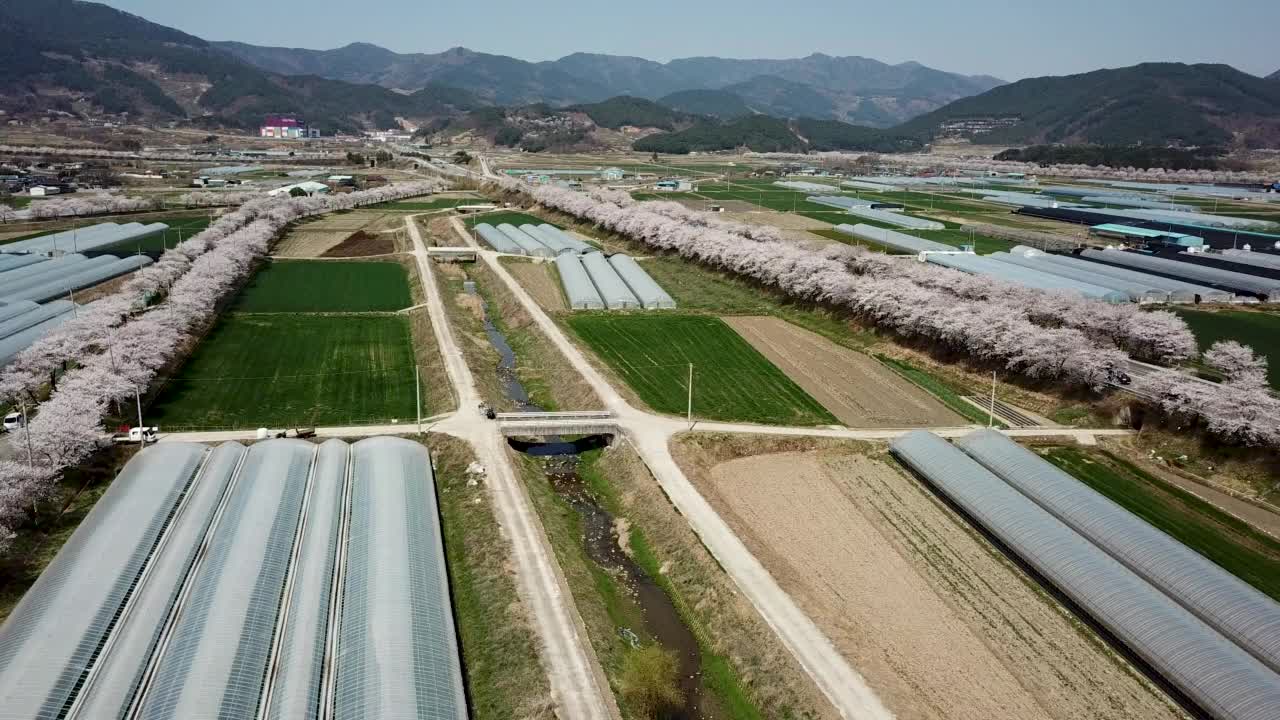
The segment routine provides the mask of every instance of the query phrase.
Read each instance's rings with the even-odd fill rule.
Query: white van
[[[24,425],[23,415],[19,412],[11,412],[3,418],[3,430],[6,432],[12,432],[22,428]]]

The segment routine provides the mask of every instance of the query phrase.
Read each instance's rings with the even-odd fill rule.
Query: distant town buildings
[[[318,129],[308,128],[305,120],[291,116],[277,115],[268,115],[260,131],[260,136],[265,138],[288,139],[296,139],[319,138],[320,134]]]

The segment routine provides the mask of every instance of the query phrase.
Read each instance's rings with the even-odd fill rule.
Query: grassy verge
[[[907,379],[929,392],[949,408],[974,423],[986,425],[990,419],[989,415],[962,398],[962,391],[940,378],[904,361],[881,355],[874,355],[877,359]],[[996,427],[1005,428],[1005,424],[997,420],[995,423]]]
[[[1280,601],[1280,542],[1189,492],[1161,480],[1108,452],[1064,447],[1049,449],[1045,454],[1046,459],[1157,528],[1193,549],[1273,598]]]
[[[555,717],[549,684],[538,657],[537,639],[527,620],[509,558],[510,546],[493,514],[483,484],[469,485],[465,470],[475,456],[462,440],[445,436],[432,436],[430,440],[455,617],[459,631],[472,720],[505,720],[513,718],[532,720],[551,720]]]

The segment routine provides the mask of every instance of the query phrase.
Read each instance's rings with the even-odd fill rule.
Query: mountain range
[[[1004,84],[997,78],[947,73],[912,62],[890,65],[866,58],[814,54],[804,58],[776,60],[703,57],[677,59],[664,64],[636,57],[575,53],[550,62],[531,62],[458,48],[435,54],[398,54],[375,45],[356,43],[333,50],[312,50],[254,46],[233,41],[212,44],[264,70],[289,75],[313,75],[354,83],[369,83],[404,91],[414,91],[434,83],[466,90],[495,105],[518,105],[543,102],[553,105],[596,102],[619,95],[655,99],[688,90],[723,90],[734,94],[755,112],[781,117],[803,116],[884,127]]]
[[[11,118],[114,116],[132,122],[171,122],[200,127],[253,129],[268,114],[299,114],[326,133],[413,124],[428,134],[460,132],[526,150],[608,146],[675,152],[740,148],[781,149],[915,150],[941,137],[994,145],[1061,144],[1280,147],[1280,71],[1265,80],[1224,65],[1153,63],[1067,76],[1034,78],[1005,85],[995,78],[947,73],[913,63],[890,65],[863,58],[816,55],[791,60],[739,60],[705,57],[660,63],[639,58],[579,53],[538,63],[458,48],[438,54],[400,54],[364,43],[324,52],[211,42],[96,3],[72,0],[0,0],[0,108]]]

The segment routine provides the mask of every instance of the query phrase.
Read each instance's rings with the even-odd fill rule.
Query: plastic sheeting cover
[[[67,254],[35,264],[13,270],[0,275],[0,297],[4,294],[6,289],[19,287],[19,283],[25,283],[34,278],[44,278],[53,277],[70,272],[74,267],[84,262],[88,259],[84,254]],[[43,258],[44,256],[29,256]]]
[[[1267,667],[955,447],[930,432],[915,431],[892,442],[892,453],[953,501],[970,516],[1189,697],[1213,715],[1224,720],[1272,720],[1280,716],[1280,678]]]
[[[506,235],[487,223],[480,223],[475,225],[473,229],[495,250],[502,253],[525,255],[525,251]]]
[[[152,260],[145,256],[130,256],[101,266],[52,280],[45,284],[6,297],[11,300],[20,300],[24,299],[43,302],[64,296],[70,291],[93,286],[152,264]],[[82,265],[88,265],[93,261],[88,261]],[[111,258],[114,256],[101,256]]]
[[[645,309],[672,309],[677,306],[674,300],[630,255],[616,254],[609,258],[609,263],[632,291]]]
[[[1041,259],[1051,264],[1095,273],[1101,276],[1110,277],[1125,281],[1153,287],[1169,291],[1172,297],[1193,300],[1198,295],[1201,299],[1228,302],[1233,296],[1231,292],[1141,272],[1135,269],[1122,268],[1089,261],[1073,256],[1046,254]]]
[[[569,244],[561,240],[559,236],[546,232],[540,227],[530,224],[524,224],[519,227],[520,230],[544,245],[557,255],[569,252],[576,252],[575,248]]]
[[[570,308],[577,310],[592,310],[604,308],[604,303],[584,267],[580,258],[576,255],[566,254],[556,258],[555,262]]]
[[[1170,292],[1147,285],[1136,284],[1113,278],[1044,261],[1042,256],[1028,257],[1024,255],[999,252],[986,256],[989,259],[1012,264],[1069,279],[1087,283],[1125,293],[1133,302],[1167,302],[1170,298]]]
[[[1080,255],[1086,259],[1172,275],[1179,278],[1237,291],[1252,293],[1272,298],[1280,298],[1280,281],[1201,265],[1117,250],[1085,250]]]
[[[342,593],[342,612],[335,682],[334,720],[465,720],[467,714],[430,458],[422,445],[398,438],[374,438],[355,443],[352,453],[353,471],[347,568]]]
[[[1280,671],[1280,604],[1190,548],[1155,528],[1049,462],[1001,434],[987,429],[967,436],[955,442],[960,449],[1077,532],[1276,671]]]
[[[54,318],[75,311],[77,306],[68,301],[61,300],[39,305],[28,313],[0,322],[0,339],[4,339]]]
[[[844,234],[878,243],[896,250],[914,254],[924,251],[958,251],[956,247],[933,241],[917,238],[906,234],[884,228],[863,224],[852,225],[842,224],[836,226],[835,230]]]
[[[945,230],[945,225],[939,222],[918,218],[904,214],[859,207],[851,207],[846,210],[847,213],[866,219],[912,229],[931,230]]]
[[[554,257],[556,253],[550,248],[542,244],[535,238],[527,234],[510,224],[504,223],[497,226],[498,230],[506,235],[528,255],[539,257]]]
[[[552,235],[556,237],[562,242],[567,244],[580,253],[587,253],[596,251],[599,249],[585,242],[553,225],[544,223],[538,226],[544,233]]]
[[[607,260],[603,253],[596,252],[582,256],[582,263],[598,291],[606,307],[610,310],[640,308],[640,302]]]
[[[205,446],[170,442],[138,455],[128,463],[0,628],[0,720],[57,719],[99,657],[99,651],[118,621],[121,609],[128,602],[174,509],[203,461]]]

